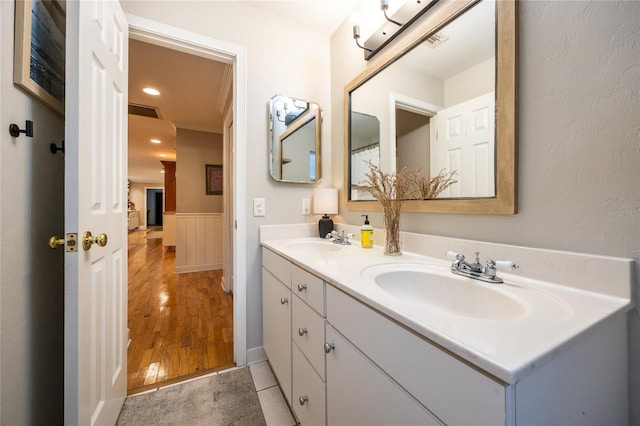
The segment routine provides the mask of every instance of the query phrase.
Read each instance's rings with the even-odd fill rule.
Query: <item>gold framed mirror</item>
[[[321,139],[322,111],[319,104],[282,95],[274,95],[269,102],[269,110],[268,143],[269,157],[268,164],[270,176],[278,182],[316,184],[321,178]]]
[[[453,99],[462,97],[459,93],[434,95],[432,83],[430,96],[421,96],[417,85],[409,85],[406,81],[412,81],[404,64],[425,62],[424,57],[415,58],[417,52],[429,48],[435,52],[434,42],[443,53],[456,45],[456,31],[462,26],[470,26],[462,55],[468,63],[474,55],[473,67],[467,63],[462,70],[474,69],[473,73],[460,71],[461,66],[449,66],[453,69],[458,68],[455,79],[450,77],[449,86],[469,80],[468,75],[476,76],[481,68],[484,82],[466,91],[464,100],[472,111],[480,111],[473,102],[489,99],[483,106],[483,115],[470,116],[470,121],[488,123],[484,138],[489,141],[480,149],[474,148],[473,161],[483,157],[483,165],[471,167],[484,170],[481,174],[470,175],[468,166],[462,170],[466,179],[464,184],[434,199],[405,201],[404,211],[480,214],[515,214],[517,210],[517,0],[443,1],[421,20],[397,46],[387,52],[362,73],[345,86],[344,97],[345,127],[345,144],[344,201],[347,210],[373,211],[381,209],[377,202],[363,198],[357,184],[362,181],[363,158],[376,158],[372,162],[388,172],[414,165],[411,159],[420,157],[416,149],[426,152],[427,164],[412,168],[428,169],[431,175],[437,175],[441,169],[458,170],[462,162],[445,150],[445,154],[435,148],[438,135],[450,134],[451,126],[443,117],[450,119],[453,115],[444,113],[453,110]],[[403,124],[407,116],[421,117],[414,122],[432,123],[421,140],[431,139],[430,147],[405,149],[401,133],[412,131],[416,124]],[[480,39],[487,39],[491,45],[491,53],[481,54]],[[440,66],[443,56],[428,56],[433,64]],[[421,81],[436,80],[435,74],[418,76]],[[451,34],[451,41],[440,41]],[[362,151],[369,149],[369,153],[363,157]],[[472,194],[466,188],[474,185]],[[481,146],[471,141],[470,147]],[[369,123],[370,128],[365,128],[363,123]],[[369,139],[362,141],[363,134]]]

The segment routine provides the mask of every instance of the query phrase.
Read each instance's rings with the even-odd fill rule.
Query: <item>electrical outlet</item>
[[[301,214],[306,216],[310,215],[310,199],[302,199],[302,203]]]
[[[266,213],[266,209],[265,200],[264,198],[254,198],[253,201],[253,216],[256,217],[264,217]]]

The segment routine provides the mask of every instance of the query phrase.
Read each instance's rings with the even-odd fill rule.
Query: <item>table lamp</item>
[[[316,188],[314,191],[314,213],[323,215],[318,223],[319,227],[319,237],[323,238],[334,229],[332,220],[329,216],[329,214],[338,214],[338,190],[335,188]]]

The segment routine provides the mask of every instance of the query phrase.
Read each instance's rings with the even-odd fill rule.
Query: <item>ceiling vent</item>
[[[440,33],[435,33],[428,37],[424,42],[424,44],[431,48],[435,48],[449,39],[449,37]]]
[[[145,117],[157,119],[162,119],[158,108],[150,106],[128,103],[128,114],[132,115],[136,115]]]

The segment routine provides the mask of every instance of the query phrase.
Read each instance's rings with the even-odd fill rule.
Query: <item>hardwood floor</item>
[[[162,239],[146,239],[146,231],[137,231],[129,234],[128,288],[128,323],[131,341],[128,350],[128,393],[132,394],[162,385],[233,366],[233,302],[231,294],[224,293],[220,285],[223,270],[178,274],[174,274],[175,252],[162,247]]]

